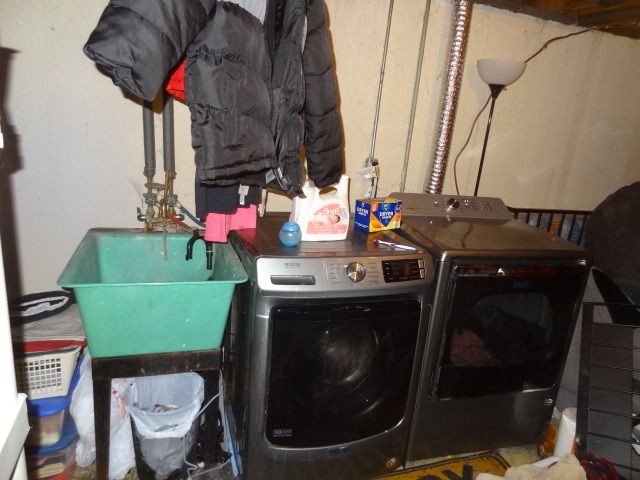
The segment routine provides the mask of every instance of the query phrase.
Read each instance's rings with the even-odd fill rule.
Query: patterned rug
[[[479,473],[490,473],[502,476],[511,465],[497,452],[484,453],[458,457],[397,471],[391,474],[379,477],[380,480],[472,480]],[[77,468],[72,476],[72,480],[95,480],[95,474],[94,463],[87,468]],[[224,479],[233,480],[233,475],[226,469],[218,472],[216,476],[201,476],[198,480]],[[133,468],[123,480],[138,480],[137,471]]]
[[[491,473],[496,475],[503,476],[510,465],[498,452],[487,452],[467,456],[457,457],[399,471],[378,478],[388,480],[472,480],[478,473]]]

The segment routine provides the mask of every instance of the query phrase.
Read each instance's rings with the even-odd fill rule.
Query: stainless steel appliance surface
[[[402,193],[393,193],[389,196],[403,201],[402,235],[425,248],[433,256],[436,276],[430,297],[431,315],[407,456],[411,460],[525,444],[537,442],[552,412],[587,278],[590,265],[589,255],[584,249],[532,226],[516,221],[502,201],[495,198]]]
[[[433,260],[424,250],[391,231],[369,234],[351,229],[346,241],[302,242],[298,247],[283,247],[278,240],[278,231],[287,216],[271,215],[259,219],[257,228],[232,232],[230,239],[249,275],[249,282],[237,288],[224,343],[223,392],[225,411],[240,471],[243,479],[346,479],[371,478],[399,467],[405,460],[420,366],[427,330],[429,287],[433,279]],[[377,240],[400,244],[404,248],[378,244]]]

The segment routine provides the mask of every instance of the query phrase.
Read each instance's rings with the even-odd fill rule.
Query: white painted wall
[[[20,168],[7,178],[14,208],[4,219],[16,237],[14,287],[28,293],[56,288],[56,278],[86,229],[96,226],[136,227],[135,209],[140,203],[143,161],[141,107],[126,97],[82,54],[82,47],[107,2],[71,0],[0,0],[0,47],[14,49],[3,100],[6,119],[19,140]],[[599,33],[589,33],[555,43],[529,64],[524,76],[498,98],[480,194],[503,197],[508,205],[519,206],[591,209],[614,189],[640,179],[640,83],[640,41]],[[328,0],[345,132],[346,173],[352,177],[351,200],[363,195],[367,185],[358,175],[369,152],[388,0]],[[382,168],[379,195],[399,189],[424,4],[421,0],[396,0],[376,149]],[[484,57],[526,58],[552,37],[573,32],[578,29],[480,5],[474,9],[451,158],[467,137],[469,125],[489,92],[475,70],[475,60]],[[432,161],[432,146],[439,109],[441,81],[446,61],[451,9],[449,1],[432,0],[418,106],[406,186],[407,191],[421,191]],[[193,210],[193,163],[187,107],[176,105],[177,194],[184,205]],[[485,113],[457,167],[462,194],[472,193],[486,122]],[[289,210],[290,201],[278,195],[269,195],[269,210]],[[453,175],[447,174],[444,191],[453,192]]]
[[[0,391],[0,436],[0,478],[6,478],[10,480],[27,480],[26,459],[23,446],[29,428],[26,407],[26,395],[22,393],[17,393],[13,352],[5,286],[4,268],[0,262],[0,383],[3,387]],[[0,241],[0,260],[2,257],[2,246]]]

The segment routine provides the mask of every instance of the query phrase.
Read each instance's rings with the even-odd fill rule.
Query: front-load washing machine
[[[346,241],[302,242],[298,247],[283,247],[278,240],[278,232],[286,216],[268,215],[258,221],[257,228],[232,232],[230,239],[249,275],[250,281],[236,289],[224,345],[223,370],[223,397],[231,444],[242,478],[249,480],[268,479],[347,479],[370,478],[397,468],[405,459],[422,351],[428,327],[428,306],[426,301],[433,276],[433,261],[427,253],[391,231],[371,233],[350,230]],[[398,246],[379,244],[375,240],[382,240]]]

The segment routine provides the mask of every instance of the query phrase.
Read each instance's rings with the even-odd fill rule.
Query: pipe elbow
[[[207,269],[212,271],[213,267],[213,242],[211,241],[206,241],[205,239],[206,253],[206,257]]]
[[[202,239],[204,242],[204,238],[200,236],[198,230],[194,229],[192,236],[187,243],[186,250],[186,254],[185,258],[187,261],[192,259],[193,251],[193,245],[194,245],[196,241]],[[205,244],[207,243],[205,240]]]

